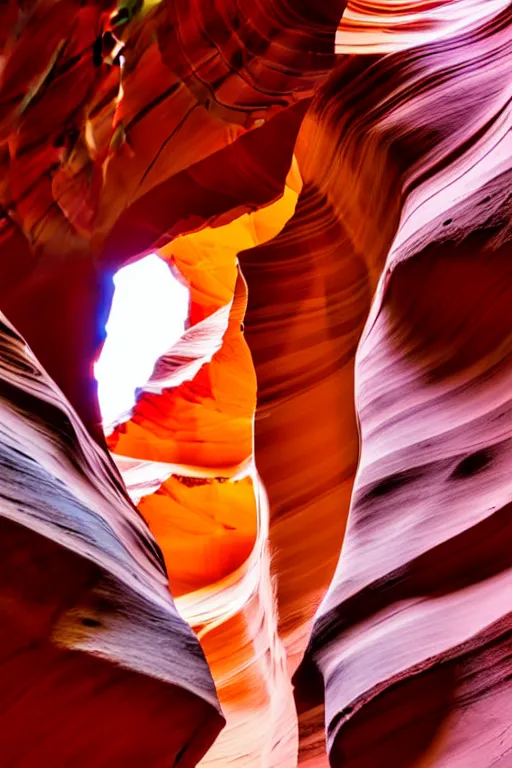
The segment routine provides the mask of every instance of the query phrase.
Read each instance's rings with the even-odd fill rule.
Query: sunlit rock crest
[[[512,9],[507,0],[341,2],[123,3],[32,0],[0,8],[0,250],[2,523],[0,741],[5,766],[117,765],[308,766],[479,768],[510,766],[510,507],[512,491],[509,475],[511,349]],[[93,376],[113,292],[112,275],[124,264],[155,249],[191,290],[187,331],[157,363],[131,414],[104,436]]]

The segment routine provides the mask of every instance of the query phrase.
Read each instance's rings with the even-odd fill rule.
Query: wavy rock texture
[[[257,767],[482,768],[512,765],[509,700],[510,486],[506,469],[510,438],[512,143],[512,10],[509,0],[421,0],[281,2],[77,2],[70,0],[9,1],[0,8],[0,311],[1,433],[0,740],[4,765],[188,765]],[[116,268],[155,249],[191,291],[187,331],[160,360],[123,423],[102,426],[92,369],[104,337]]]
[[[492,623],[506,621],[505,592],[494,592],[495,617],[485,616],[483,592],[491,574],[477,560],[495,559],[479,540],[478,559],[470,544],[477,522],[507,503],[506,493],[496,506],[490,498],[503,486],[498,479],[482,484],[480,500],[468,486],[469,479],[486,466],[486,446],[495,444],[491,436],[500,358],[505,361],[508,335],[506,254],[510,252],[510,10],[480,28],[406,54],[343,61],[315,105],[312,133],[321,136],[331,120],[342,126],[340,141],[350,154],[350,141],[357,142],[361,167],[346,179],[352,181],[350,198],[336,184],[347,167],[343,162],[322,178],[327,196],[337,189],[336,201],[356,251],[364,254],[370,285],[381,274],[369,319],[356,356],[355,389],[361,448],[347,531],[334,580],[317,613],[305,660],[295,680],[306,702],[312,693],[315,668],[325,681],[327,741],[332,765],[476,765],[507,764],[507,730],[483,716],[483,698],[492,697],[495,671],[471,680],[470,668],[490,663],[488,653],[506,656],[504,638],[488,651]],[[359,80],[368,86],[368,101],[354,101],[347,79],[356,87]],[[487,536],[496,536],[502,525],[498,515],[489,516]],[[488,443],[476,426],[488,411]],[[379,195],[364,181],[370,162]],[[368,212],[367,228],[358,227],[362,207]],[[484,411],[480,413],[471,390],[478,388]],[[372,112],[383,115],[381,124],[371,130]],[[495,562],[497,572],[506,579],[507,563]],[[335,115],[333,94],[339,92],[340,112]],[[323,163],[321,143],[311,141]],[[388,115],[381,105],[394,100]]]
[[[6,765],[30,765],[41,760],[60,765],[111,765],[134,759],[140,763],[194,765],[221,728],[222,719],[210,674],[196,639],[178,615],[167,590],[161,555],[143,522],[131,506],[112,463],[86,433],[78,417],[11,325],[2,317],[1,435],[2,620],[1,665],[2,728],[0,742]]]

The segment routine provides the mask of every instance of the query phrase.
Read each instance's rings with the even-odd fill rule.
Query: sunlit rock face
[[[0,7],[0,548],[0,747],[4,766],[195,766],[258,768],[381,768],[507,768],[512,764],[509,595],[512,589],[509,458],[511,434],[512,276],[512,10],[509,0],[250,2],[77,2],[70,0],[9,1]],[[145,373],[101,411],[95,372],[103,387],[101,353],[115,343],[114,308],[123,272],[140,267],[148,256],[182,288],[183,313],[161,314],[158,335],[148,323]],[[124,345],[141,330],[129,317]],[[155,306],[162,285],[141,280],[140,294],[153,284]]]

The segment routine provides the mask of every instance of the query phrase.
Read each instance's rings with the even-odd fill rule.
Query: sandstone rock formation
[[[512,8],[510,0],[388,0],[376,1],[132,0],[9,0],[0,7],[0,547],[0,749],[4,766],[163,766],[357,768],[507,768],[512,765],[510,718],[510,502],[512,302]],[[102,425],[92,368],[103,343],[116,269],[155,250],[190,289],[188,325],[183,337],[158,360],[131,413],[118,424]]]

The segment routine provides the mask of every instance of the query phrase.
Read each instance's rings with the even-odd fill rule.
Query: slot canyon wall
[[[355,768],[510,768],[512,764],[512,478],[512,4],[505,0],[118,0],[8,0],[0,5],[0,749],[5,768],[60,767]],[[190,291],[187,329],[157,363],[131,412],[117,424],[102,425],[93,368],[104,342],[116,270],[150,253],[158,253]]]

